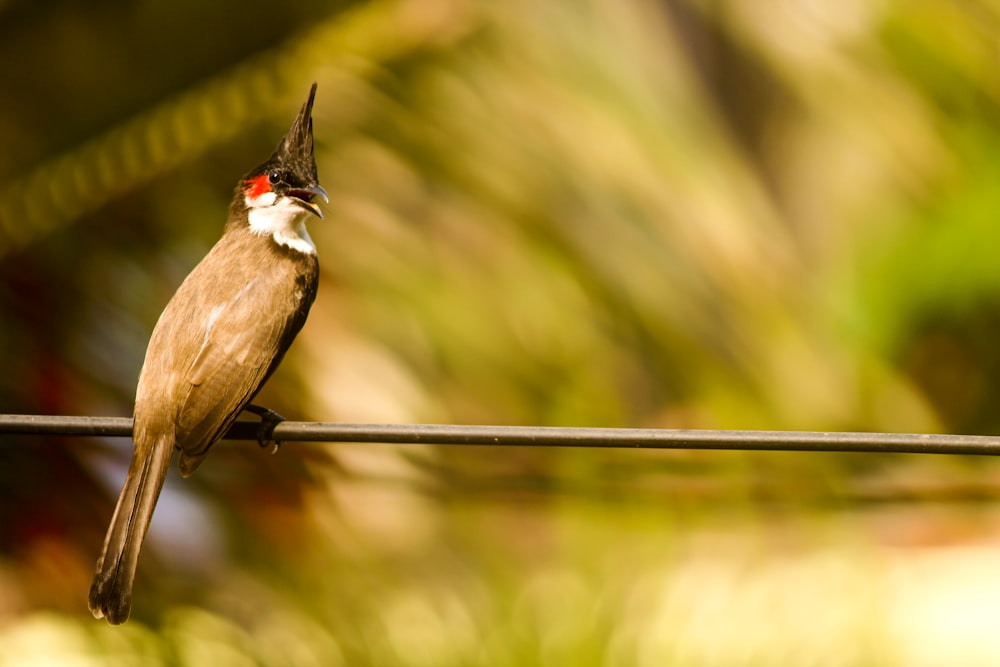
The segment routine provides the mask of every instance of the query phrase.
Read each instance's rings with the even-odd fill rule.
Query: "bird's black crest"
[[[317,183],[318,177],[313,148],[312,119],[311,114],[318,84],[312,83],[308,98],[269,161],[276,161],[292,171],[307,183]]]

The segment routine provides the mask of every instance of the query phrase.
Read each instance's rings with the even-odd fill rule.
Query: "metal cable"
[[[899,453],[968,455],[1000,455],[1000,436],[847,432],[656,429],[406,424],[372,424],[286,421],[275,426],[272,438],[282,441],[465,445],[722,450]],[[0,434],[131,437],[132,419],[128,418],[0,414]],[[236,422],[224,437],[239,440],[256,440],[258,422]]]

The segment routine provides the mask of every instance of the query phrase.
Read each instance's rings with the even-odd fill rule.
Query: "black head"
[[[317,170],[314,158],[312,126],[312,119],[311,114],[317,87],[317,83],[312,84],[308,98],[288,131],[279,144],[277,149],[269,160],[276,161],[306,184],[318,184]]]
[[[329,202],[327,194],[319,185],[314,153],[311,115],[317,84],[313,83],[307,100],[273,154],[244,178],[242,190],[248,201],[255,200],[264,195],[291,198],[305,209],[319,217],[324,217],[315,201],[317,197]]]

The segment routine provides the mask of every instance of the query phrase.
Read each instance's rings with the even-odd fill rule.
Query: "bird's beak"
[[[315,185],[305,188],[290,189],[286,195],[295,199],[298,204],[318,217],[322,219],[324,216],[319,206],[314,200],[317,197],[322,199],[325,203],[329,203],[329,197],[325,190],[319,185]]]

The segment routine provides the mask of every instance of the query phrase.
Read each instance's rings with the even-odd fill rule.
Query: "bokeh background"
[[[317,163],[331,202],[309,229],[319,248],[323,280],[310,320],[259,400],[290,418],[305,420],[996,433],[1000,427],[1000,7],[991,0],[505,0],[71,2],[4,0],[0,13],[0,411],[128,416],[148,335],[169,295],[218,237],[236,180],[271,152],[315,80]],[[86,591],[132,446],[121,439],[4,438],[0,450],[0,665],[484,665],[741,666],[996,665],[1000,659],[1000,465],[988,458],[790,453],[608,451],[288,444],[274,457],[247,443],[221,443],[192,479],[169,478],[141,564],[132,621],[113,629],[86,613]]]

